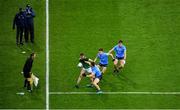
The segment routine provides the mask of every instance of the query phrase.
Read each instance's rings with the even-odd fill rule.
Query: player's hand
[[[116,59],[111,60],[114,62],[115,60]]]

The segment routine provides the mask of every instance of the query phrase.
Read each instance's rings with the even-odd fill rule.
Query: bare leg
[[[118,68],[117,63],[118,65],[118,61],[119,60],[115,59],[114,64],[114,72],[118,72]]]
[[[78,84],[80,83],[84,73],[85,73],[85,70],[82,69],[78,78],[76,85],[80,85]]]
[[[107,67],[102,67],[102,73],[104,74],[107,69]]]
[[[97,78],[93,81],[93,84],[96,88],[99,92],[101,90],[98,84],[100,80]]]
[[[120,64],[119,69],[120,69],[124,68],[125,60],[120,60]]]

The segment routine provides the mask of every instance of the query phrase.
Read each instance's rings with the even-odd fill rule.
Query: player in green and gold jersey
[[[84,53],[80,53],[80,55],[78,67],[81,67],[80,75],[79,76],[77,82],[75,86],[77,88],[79,88],[79,84],[82,78],[88,74],[91,74],[92,72],[90,65],[86,62],[88,61],[92,62],[94,61],[90,59],[86,57],[85,57]]]

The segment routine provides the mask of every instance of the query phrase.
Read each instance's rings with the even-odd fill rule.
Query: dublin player
[[[90,66],[91,64],[92,73],[88,75],[85,76],[88,77],[92,79],[93,79],[92,83],[95,87],[97,90],[97,94],[101,94],[102,92],[98,84],[99,84],[99,83],[102,78],[102,74],[100,70],[95,64],[95,62],[89,62]]]
[[[109,53],[105,53],[103,50],[103,48],[100,48],[96,57],[94,60],[95,63],[98,58],[99,60],[99,64],[97,66],[101,69],[103,70],[101,70],[102,74],[105,73],[106,69],[107,71],[108,61],[108,56],[110,55],[112,58],[113,59],[114,59],[113,55],[111,53],[109,54]]]
[[[115,57],[114,64],[114,72],[119,72],[119,70],[123,68],[125,64],[126,56],[126,48],[122,43],[124,42],[121,40],[119,40],[118,45],[115,46],[108,52],[111,53],[114,51],[115,51],[116,59]],[[118,62],[120,62],[119,66],[118,63]]]

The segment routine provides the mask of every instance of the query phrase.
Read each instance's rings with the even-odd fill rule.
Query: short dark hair
[[[122,39],[121,41],[120,39],[118,43],[123,43]]]
[[[103,51],[103,48],[99,48],[99,51]]]
[[[80,56],[84,56],[84,53],[80,53]]]
[[[91,65],[94,66],[95,66],[95,62],[91,62]]]

